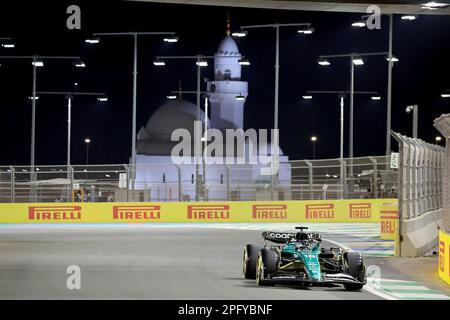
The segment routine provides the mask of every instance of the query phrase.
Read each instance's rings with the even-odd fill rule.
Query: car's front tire
[[[361,282],[365,282],[366,279],[365,268],[361,254],[358,252],[347,252],[345,255],[345,262],[344,260],[345,266],[344,271],[356,279]],[[363,284],[352,283],[343,284],[345,289],[351,291],[357,291],[363,289]]]
[[[274,283],[268,280],[268,275],[278,270],[278,259],[277,252],[273,250],[266,248],[260,249],[256,270],[256,280],[257,284],[261,286],[265,286],[274,285]]]
[[[244,249],[243,258],[243,272],[245,279],[256,279],[256,273],[257,263],[259,252],[261,249],[261,247],[255,245],[247,244]]]

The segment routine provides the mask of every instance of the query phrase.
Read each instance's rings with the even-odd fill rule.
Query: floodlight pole
[[[392,50],[393,52],[393,14],[389,14],[389,46],[388,51],[389,49],[388,58],[388,80],[387,103],[386,138],[386,156],[389,156],[391,152],[391,125],[392,119],[391,121],[392,113],[392,83],[393,55]]]
[[[344,94],[340,94],[340,173],[341,189],[341,193],[340,195],[342,200],[344,197],[345,174],[344,167],[344,115],[344,100],[345,96]]]
[[[76,60],[81,58],[78,56],[45,56],[33,55],[31,56],[0,56],[0,59],[7,59],[11,60],[22,59],[31,60],[33,67],[33,74],[32,97],[32,114],[31,137],[31,148],[30,163],[31,171],[34,171],[35,161],[35,127],[36,101],[37,93],[36,95],[37,81],[37,70],[36,63],[38,60],[57,59],[65,59]]]
[[[71,160],[71,118],[71,107],[72,96],[68,95],[70,96],[67,96],[68,105],[67,106],[68,110],[67,121],[68,124],[67,129],[67,164],[68,168],[69,168]]]
[[[309,23],[287,23],[285,24],[275,23],[273,24],[255,25],[241,26],[240,29],[242,30],[258,28],[275,28],[276,39],[275,42],[275,77],[274,100],[274,131],[275,137],[272,139],[275,145],[272,145],[272,162],[279,168],[279,154],[278,156],[279,148],[278,120],[279,108],[279,50],[279,35],[280,27],[289,27],[300,26],[309,27],[312,25]],[[276,188],[278,174],[278,170],[276,170],[276,174],[272,174],[271,179],[272,190],[271,195],[271,199],[274,200],[274,191]],[[273,149],[278,148],[274,151]]]
[[[327,55],[323,55],[319,56],[319,59],[338,58],[350,58],[350,113],[349,136],[349,158],[350,164],[349,169],[349,175],[353,180],[353,174],[354,140],[354,79],[354,72],[355,74],[354,66],[354,62],[355,57],[375,56],[379,56],[389,54],[386,52],[373,52],[369,53],[353,53],[343,54]]]
[[[44,91],[40,92],[37,92],[37,94],[42,95],[63,95],[66,97],[67,101],[67,113],[68,111],[67,118],[67,164],[68,168],[70,167],[71,163],[71,122],[72,100],[76,95],[85,96],[96,96],[98,97],[105,96],[105,93],[89,92],[51,92]]]
[[[413,110],[413,138],[418,138],[418,105],[416,105]]]
[[[407,107],[407,113],[413,112],[413,138],[417,139],[418,137],[418,105],[412,105]]]
[[[32,108],[31,141],[30,161],[31,171],[34,172],[35,158],[35,128],[36,102],[37,78],[36,61],[36,57],[33,57],[33,64],[32,62],[33,70],[33,74],[32,95]]]
[[[132,139],[131,162],[131,174],[132,186],[133,190],[135,189],[136,169],[136,124],[137,102],[137,75],[138,53],[138,35],[175,35],[175,32],[114,32],[110,33],[93,33],[93,36],[97,37],[110,36],[133,36],[133,93],[132,116]]]
[[[391,149],[391,137],[392,113],[392,80],[393,62],[394,64],[393,57],[393,32],[394,16],[392,13],[386,14],[381,13],[381,15],[387,15],[389,18],[389,25],[388,48],[388,57],[387,55],[388,63],[388,74],[387,97],[387,106],[386,113],[387,111],[386,122],[386,146],[385,155],[390,157]],[[361,18],[366,18],[370,17],[370,15],[366,15]]]
[[[355,72],[353,60],[354,55],[352,54],[350,57],[350,67],[351,65],[350,72],[350,126],[349,131],[350,129],[349,138],[349,158],[352,159],[353,157],[353,152],[354,124],[354,82]],[[352,165],[351,167],[351,175],[352,173]]]
[[[201,70],[202,66],[200,65],[200,61],[208,59],[214,59],[214,56],[193,55],[191,56],[157,56],[156,58],[157,60],[180,59],[187,59],[196,60],[197,66],[197,73],[196,88],[197,86],[196,95],[196,120],[200,122],[200,115],[201,93]],[[196,201],[199,201],[199,187],[204,184],[199,184],[198,182],[200,175],[199,160],[197,157],[197,150],[194,150],[196,167]],[[205,176],[201,179],[204,180]],[[194,145],[195,147],[195,142]]]
[[[349,91],[307,91],[308,94],[337,94],[339,98],[340,104],[340,148],[339,156],[340,162],[340,174],[341,186],[343,187],[345,182],[344,171],[343,161],[344,157],[344,102],[345,94],[368,94],[373,95],[378,94],[377,92],[367,91],[356,91],[353,90]],[[341,194],[341,198],[343,198],[343,194]]]
[[[187,59],[196,60],[197,68],[197,80],[196,82],[197,86],[197,90],[195,91],[196,95],[197,108],[196,113],[196,120],[199,121],[200,119],[200,114],[201,94],[206,92],[201,92],[201,68],[203,67],[200,62],[206,60],[210,60],[216,57],[211,55],[207,56],[198,54],[199,55],[185,56],[157,56],[155,61],[161,61],[173,59]],[[199,160],[197,157],[197,152],[194,152],[195,156],[196,170],[196,201],[200,200],[199,199],[198,184],[199,176]],[[184,93],[195,93],[192,91],[186,91],[176,90],[171,92]],[[227,58],[235,58],[234,56],[230,56]],[[207,177],[203,176],[203,180]],[[245,57],[241,56],[241,59]],[[206,121],[204,125],[207,125]]]
[[[76,60],[81,58],[78,56],[41,56],[37,55],[27,56],[16,56],[10,55],[8,56],[0,56],[0,59],[6,59],[10,60],[23,59],[32,61],[33,71],[32,97],[32,112],[31,135],[30,158],[30,177],[31,183],[35,180],[35,131],[36,123],[35,125],[36,117],[36,101],[37,93],[36,95],[37,85],[37,68],[36,63],[38,60],[57,59],[67,59]],[[31,192],[31,200],[35,201],[36,194],[34,184],[32,183],[33,189]]]

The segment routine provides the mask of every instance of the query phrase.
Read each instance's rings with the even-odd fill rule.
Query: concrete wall
[[[438,245],[438,238],[439,230],[442,224],[442,209],[431,211],[415,218],[406,220],[402,220],[401,231],[402,238],[401,247],[401,257],[417,257],[422,256]]]

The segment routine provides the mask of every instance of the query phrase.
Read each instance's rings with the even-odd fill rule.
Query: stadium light
[[[412,21],[417,19],[417,16],[415,15],[405,15],[401,16],[401,19],[404,20]]]
[[[208,62],[207,61],[203,59],[198,59],[200,60],[196,61],[196,65],[200,67],[206,67],[208,66]]]
[[[315,29],[312,27],[307,27],[305,28],[300,29],[299,28],[298,33],[303,34],[310,34],[314,33]]]
[[[431,1],[433,2],[428,2],[422,5],[422,9],[434,10],[441,9],[448,7],[450,4],[446,3],[437,2]]]
[[[15,44],[11,42],[9,43],[3,43],[1,46],[4,48],[14,48],[15,46]]]
[[[237,62],[241,65],[246,66],[250,65],[250,61],[247,59],[243,58],[241,59]]]
[[[85,68],[86,66],[86,65],[83,61],[79,60],[74,63],[75,67],[80,68]]]
[[[243,30],[239,30],[241,31],[236,31],[232,33],[232,36],[235,37],[243,37],[247,36],[248,32]]]
[[[179,38],[178,36],[171,36],[169,37],[165,37],[163,40],[165,41],[163,42],[174,43],[178,42]]]
[[[37,59],[33,61],[32,64],[33,65],[36,67],[42,67],[44,66],[44,62],[41,60],[37,60]]]
[[[100,43],[100,38],[89,38],[85,40],[86,43],[91,44],[96,44]]]
[[[318,62],[319,65],[324,66],[329,66],[331,64],[329,60],[327,59],[319,59]]]
[[[364,65],[364,61],[361,57],[357,57],[355,56],[352,61],[353,61],[353,64],[357,66],[362,65]]]
[[[366,23],[363,21],[355,21],[357,22],[353,22],[352,25],[354,27],[362,28],[366,26]]]
[[[397,57],[393,56],[392,57],[390,60],[389,57],[386,57],[386,59],[388,62],[391,61],[394,63],[394,62],[398,62],[399,60]]]
[[[167,65],[165,63],[165,61],[158,59],[156,60],[152,63],[156,66],[163,66]]]

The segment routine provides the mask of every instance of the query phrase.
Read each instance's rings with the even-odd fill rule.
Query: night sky
[[[144,125],[150,116],[166,99],[166,95],[177,88],[180,80],[184,90],[195,90],[196,82],[195,63],[188,61],[172,61],[164,68],[153,67],[153,60],[156,55],[214,54],[225,33],[226,17],[230,12],[232,29],[238,29],[240,25],[275,23],[311,22],[316,32],[308,36],[298,34],[296,28],[282,28],[280,48],[280,145],[290,159],[311,158],[312,149],[309,137],[316,134],[319,138],[316,149],[316,158],[333,158],[339,155],[339,117],[338,98],[333,95],[315,96],[313,100],[304,101],[300,97],[308,90],[349,90],[349,60],[337,60],[329,67],[321,67],[316,62],[320,54],[383,51],[388,51],[388,17],[383,17],[381,30],[355,29],[350,26],[361,14],[269,10],[109,1],[39,1],[31,3],[2,4],[0,8],[0,37],[13,37],[17,46],[13,49],[0,48],[0,55],[79,55],[88,67],[84,69],[75,69],[70,61],[48,61],[38,72],[38,91],[66,91],[74,89],[74,83],[78,82],[80,91],[106,92],[109,98],[108,103],[100,103],[93,98],[77,97],[73,100],[72,139],[72,164],[85,163],[85,136],[92,139],[89,158],[90,164],[128,163],[131,150],[132,74],[132,37],[104,38],[99,45],[88,45],[83,41],[93,32],[140,31],[175,31],[181,39],[177,44],[164,43],[161,37],[143,36],[139,41],[137,129]],[[450,111],[450,100],[439,97],[445,89],[450,89],[450,18],[446,16],[420,16],[415,22],[403,21],[396,15],[394,29],[394,55],[400,59],[393,68],[393,129],[407,135],[412,135],[412,117],[404,112],[408,104],[419,104],[419,137],[431,143],[438,133],[432,125],[434,118]],[[31,104],[32,70],[30,61],[2,61],[0,69],[0,130],[1,148],[0,165],[27,165],[30,159]],[[243,80],[249,82],[249,94],[245,107],[245,128],[273,128],[275,33],[273,29],[249,30],[249,36],[236,40],[241,53],[251,61],[251,66],[243,68]],[[355,90],[379,91],[382,101],[373,101],[367,96],[356,96],[355,101],[355,156],[382,155],[385,150],[387,63],[384,57],[365,58],[365,66],[356,67]],[[37,103],[36,142],[36,164],[64,164],[66,160],[66,102],[62,96],[41,96]],[[73,31],[66,28],[66,7],[71,4],[80,4],[82,29]],[[203,75],[213,78],[212,62]],[[195,103],[195,96],[187,97]],[[347,153],[347,125],[345,140]],[[398,147],[393,139],[393,150]]]

